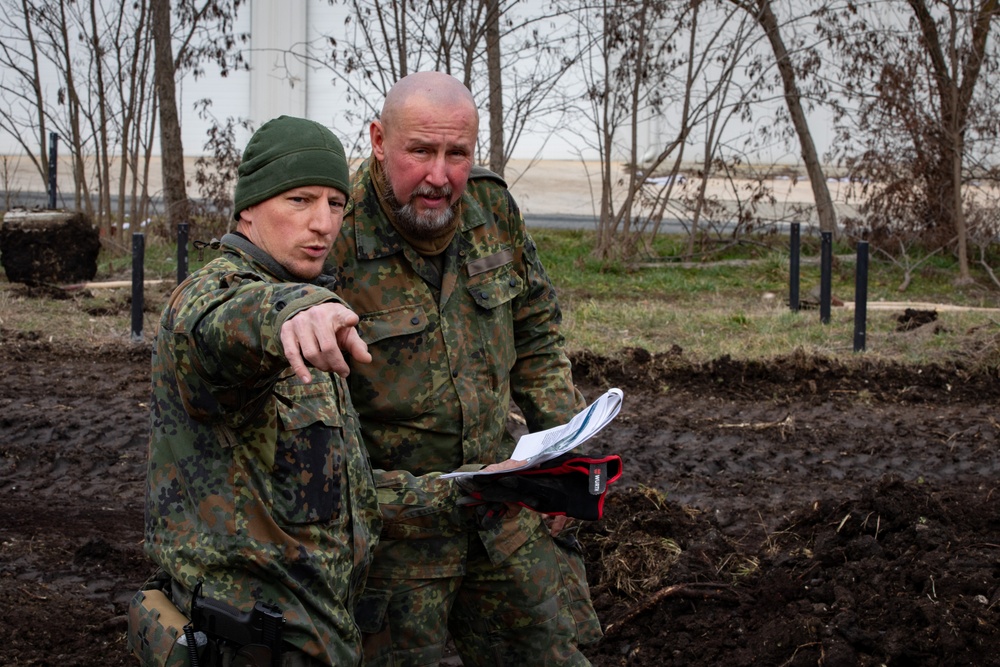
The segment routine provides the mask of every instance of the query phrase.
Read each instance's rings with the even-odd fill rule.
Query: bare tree
[[[505,165],[503,115],[501,42],[500,24],[500,0],[489,0],[487,4],[486,21],[486,33],[485,31],[489,96],[489,138],[490,142],[489,165],[492,171],[503,176]]]
[[[97,222],[104,238],[111,238],[126,219],[126,201],[132,194],[133,216],[146,209],[148,194],[136,151],[150,144],[143,134],[154,130],[145,122],[151,112],[147,87],[149,18],[145,3],[133,3],[126,0],[107,0],[91,3],[77,3],[64,0],[56,5],[49,4],[26,14],[26,33],[30,27],[39,58],[57,71],[60,85],[55,96],[41,96],[31,123],[56,129],[64,140],[73,164],[75,206],[83,210]],[[118,207],[112,212],[113,163],[120,159],[117,182]]]
[[[795,62],[783,35],[780,22],[774,11],[772,0],[731,0],[732,3],[752,16],[764,32],[771,47],[783,88],[786,106],[800,146],[801,155],[809,180],[816,206],[821,231],[837,232],[836,213],[826,180],[826,175],[811,132],[800,86],[801,77],[814,75],[821,60],[815,50],[806,50],[806,57]]]
[[[733,22],[734,8],[723,12],[721,3],[603,0],[579,15],[580,41],[586,45],[587,58],[579,69],[586,83],[585,106],[578,111],[584,120],[579,136],[586,146],[594,136],[601,163],[598,232],[594,253],[604,260],[628,260],[641,249],[646,251],[672,201],[675,184],[680,182],[684,153],[699,127],[703,127],[704,156],[699,177],[706,181],[719,160],[718,153],[722,124],[738,110],[738,101],[728,100],[734,69],[746,50],[747,32],[740,21]],[[655,118],[664,123],[669,135],[650,147],[639,142],[640,125]],[[702,198],[693,200],[691,238],[696,237],[698,221],[705,208]],[[623,175],[614,174],[614,165],[620,162],[626,167]]]
[[[0,39],[0,65],[6,74],[0,79],[0,90],[6,103],[0,105],[0,127],[12,136],[28,156],[43,182],[48,181],[48,135],[46,105],[42,92],[41,57],[35,35],[35,28],[33,18],[34,6],[27,0],[3,0],[0,25],[4,37]]]
[[[155,80],[160,117],[161,161],[167,220],[170,229],[175,229],[179,223],[189,221],[192,208],[186,190],[184,154],[175,85],[176,79],[187,71],[196,76],[203,74],[206,61],[215,63],[224,77],[232,67],[246,67],[242,56],[235,48],[239,40],[246,37],[233,34],[233,22],[242,0],[175,0],[176,23],[172,21],[170,0],[150,0],[153,18],[153,35],[155,47]],[[178,44],[177,53],[172,52],[175,40]]]
[[[106,87],[105,74],[106,66],[102,31],[104,27],[104,18],[102,15],[102,25],[98,26],[98,12],[100,8],[96,1],[89,4],[89,21],[90,32],[88,36],[89,46],[88,54],[90,63],[89,70],[91,74],[92,94],[95,104],[88,108],[87,117],[96,135],[95,145],[97,156],[97,176],[96,180],[99,202],[98,209],[103,213],[102,217],[110,217],[111,207],[111,190],[108,110],[110,105],[109,92]],[[114,22],[120,25],[120,21],[115,18]]]
[[[176,230],[177,225],[189,219],[190,204],[186,193],[183,144],[175,90],[175,78],[177,74],[173,53],[170,0],[150,0],[153,30],[155,86],[159,109],[161,165],[166,216],[169,227]]]
[[[383,0],[330,0],[352,9],[342,32],[326,34],[321,42],[305,45],[287,56],[304,60],[312,67],[329,70],[335,85],[341,87],[352,106],[343,116],[351,130],[343,134],[356,137],[355,152],[364,147],[363,121],[376,117],[382,98],[394,82],[408,73],[420,70],[436,70],[451,73],[467,85],[478,100],[488,101],[489,132],[484,137],[488,162],[492,170],[502,175],[514,146],[537,119],[560,107],[564,101],[557,87],[573,58],[564,52],[564,36],[558,28],[575,2],[550,0],[543,6],[524,6],[516,0],[430,0],[418,3]]]
[[[64,107],[64,113],[51,119],[60,132],[61,136],[65,137],[70,148],[73,168],[75,207],[83,209],[90,219],[94,217],[93,203],[89,197],[85,159],[88,154],[83,128],[81,92],[78,88],[78,82],[86,83],[87,76],[79,77],[81,67],[73,50],[74,41],[71,37],[72,26],[70,22],[73,15],[67,11],[67,1],[61,0],[55,8],[35,8],[35,19],[46,40],[39,45],[48,51],[48,59],[56,68],[61,84],[57,97],[57,105]],[[86,33],[85,27],[80,27],[81,31]]]
[[[67,0],[39,3],[28,0],[2,0],[7,11],[0,27],[0,62],[9,66],[1,90],[17,103],[0,109],[0,125],[21,142],[43,179],[47,179],[47,129],[57,130],[70,154],[73,171],[74,205],[97,221],[106,239],[126,220],[126,202],[131,195],[133,219],[144,218],[148,208],[148,175],[155,125],[156,100],[152,93],[151,26],[168,28],[166,44],[170,48],[170,4],[165,1],[150,6],[149,0],[96,0],[87,4]],[[181,31],[177,59],[168,59],[171,85],[178,71],[198,72],[206,59],[229,63],[235,40],[224,28],[230,26],[238,0],[226,3],[216,0],[195,6],[188,0],[180,0],[177,9]],[[176,103],[171,103],[165,111],[174,115],[168,124],[166,162],[171,185],[169,196],[185,201],[183,163]],[[117,181],[118,207],[115,215],[111,208],[114,160],[121,159]],[[58,85],[45,89],[42,71],[53,71]],[[150,9],[168,12],[164,21],[152,21]],[[169,143],[171,129],[178,131],[176,146]],[[30,144],[36,136],[41,150]],[[181,171],[170,171],[177,164]]]
[[[211,100],[203,99],[195,103],[200,117],[211,121],[208,132],[208,138],[204,147],[207,153],[196,159],[194,179],[202,196],[202,201],[196,208],[199,217],[204,223],[203,232],[211,236],[219,237],[231,230],[233,223],[233,187],[238,178],[238,168],[242,158],[242,147],[237,141],[236,130],[253,131],[249,120],[228,117],[223,120],[213,116],[211,109]]]
[[[111,116],[116,120],[120,138],[121,160],[118,181],[119,197],[116,218],[120,220],[130,219],[136,221],[147,219],[150,197],[148,177],[152,138],[155,125],[156,107],[155,96],[149,84],[152,55],[151,23],[149,7],[141,3],[132,16],[131,29],[127,25],[122,32],[129,48],[116,47],[113,51],[115,79],[117,83],[119,99],[132,102],[123,106],[120,114]],[[126,201],[131,202],[126,213]]]
[[[960,283],[970,282],[964,185],[972,176],[965,164],[970,154],[995,152],[1000,131],[1000,119],[995,111],[1000,103],[1000,88],[995,76],[981,77],[983,71],[996,72],[1000,51],[996,40],[989,41],[990,30],[1000,18],[997,0],[901,0],[858,6],[855,13],[826,11],[820,25],[837,48],[847,100],[858,109],[840,109],[837,153],[850,168],[866,201],[863,220],[847,222],[866,231],[874,242],[890,248],[903,236],[922,239],[930,248],[955,244]]]

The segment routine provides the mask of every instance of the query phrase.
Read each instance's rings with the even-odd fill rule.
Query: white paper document
[[[542,431],[523,435],[519,440],[510,458],[525,462],[521,465],[492,472],[456,472],[444,474],[442,478],[505,473],[526,469],[557,457],[572,450],[596,434],[615,418],[620,411],[623,395],[622,391],[616,388],[612,388],[575,416],[569,423]]]

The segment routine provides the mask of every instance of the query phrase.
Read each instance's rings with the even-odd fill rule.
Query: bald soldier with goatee
[[[470,92],[454,76],[424,71],[400,79],[387,94],[380,117],[370,124],[371,155],[356,172],[344,227],[324,270],[336,278],[336,291],[360,317],[358,327],[373,362],[352,367],[348,380],[374,470],[384,525],[362,602],[356,610],[367,665],[438,665],[450,634],[465,665],[587,665],[579,646],[599,639],[602,631],[591,603],[580,548],[562,516],[549,519],[531,510],[483,514],[484,505],[466,505],[464,490],[441,473],[505,464],[516,443],[506,427],[512,398],[533,432],[565,423],[586,405],[575,387],[560,328],[561,313],[555,293],[513,197],[500,177],[473,164],[480,117]]]

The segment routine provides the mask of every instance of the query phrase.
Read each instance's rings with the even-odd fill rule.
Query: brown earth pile
[[[605,518],[582,528],[593,595],[607,633],[588,653],[595,665],[988,665],[1000,654],[997,604],[1000,598],[1000,516],[996,408],[1000,385],[994,376],[971,374],[956,366],[911,368],[860,361],[849,364],[800,354],[760,364],[721,359],[709,364],[689,364],[681,352],[656,357],[642,350],[625,350],[616,360],[576,354],[575,371],[588,399],[615,385],[625,392],[620,417],[593,441],[593,452],[619,452],[626,463],[623,479],[609,493]],[[152,570],[141,553],[143,484],[147,425],[149,347],[124,342],[103,348],[69,349],[47,343],[44,332],[26,334],[0,330],[0,643],[0,665],[131,665],[123,643],[128,598]]]

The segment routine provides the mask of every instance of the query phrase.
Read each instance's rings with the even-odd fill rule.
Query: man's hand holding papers
[[[509,460],[476,471],[448,473],[441,478],[453,478],[468,496],[468,504],[503,504],[524,506],[539,512],[595,521],[601,517],[607,485],[621,477],[622,461],[617,454],[598,458],[574,455],[569,453],[605,427],[619,412],[623,393],[617,389],[611,389],[565,425],[522,436]],[[484,524],[499,520],[504,513],[494,508],[486,513]]]

